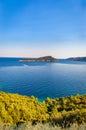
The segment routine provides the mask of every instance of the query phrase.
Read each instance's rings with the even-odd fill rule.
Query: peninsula
[[[66,59],[68,60],[79,61],[86,62],[86,57],[72,57],[70,58]]]
[[[59,61],[55,58],[51,56],[43,56],[45,57],[33,58],[24,58],[18,61],[21,62],[55,62]]]

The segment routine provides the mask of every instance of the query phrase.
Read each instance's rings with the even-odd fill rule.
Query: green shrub
[[[29,97],[27,96],[23,96],[16,94],[12,94],[8,93],[0,92],[0,122],[1,122],[12,125],[14,124],[18,124],[22,122],[22,123],[32,122],[32,124],[35,124],[39,122],[41,123],[45,123],[48,122],[54,125],[58,125],[62,127],[67,127],[72,126],[70,125],[76,123],[79,125],[83,123],[86,123],[86,95],[81,95],[83,96],[78,95],[74,96],[70,96],[65,98],[58,98],[52,99],[48,98],[44,101],[46,102],[38,102],[38,99],[33,96]]]

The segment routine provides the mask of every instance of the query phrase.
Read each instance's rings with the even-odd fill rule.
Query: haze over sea
[[[16,93],[29,96],[33,96],[32,95],[38,98],[40,99],[38,100],[43,100],[47,97],[55,98],[56,97],[64,97],[72,95],[81,94],[86,94],[86,62],[69,61],[65,60],[59,60],[59,62],[55,63],[44,63],[40,62],[30,63],[32,62],[26,63],[20,63],[19,60],[21,58],[0,58],[0,91],[3,91],[12,93]]]

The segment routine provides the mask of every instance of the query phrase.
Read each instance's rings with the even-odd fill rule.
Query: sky
[[[80,56],[86,56],[86,0],[0,0],[0,57],[38,57],[42,56],[49,55],[59,58],[75,57]]]

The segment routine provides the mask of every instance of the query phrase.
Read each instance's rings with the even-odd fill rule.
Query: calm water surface
[[[21,63],[17,62],[20,60],[17,58],[0,58],[0,91],[2,91],[14,93],[18,93],[23,95],[27,95],[29,96],[33,95],[41,100],[43,100],[47,97],[51,97],[51,98],[67,96],[71,95],[80,94],[86,94],[86,63],[84,62],[80,62],[61,60],[60,59],[58,63]]]

